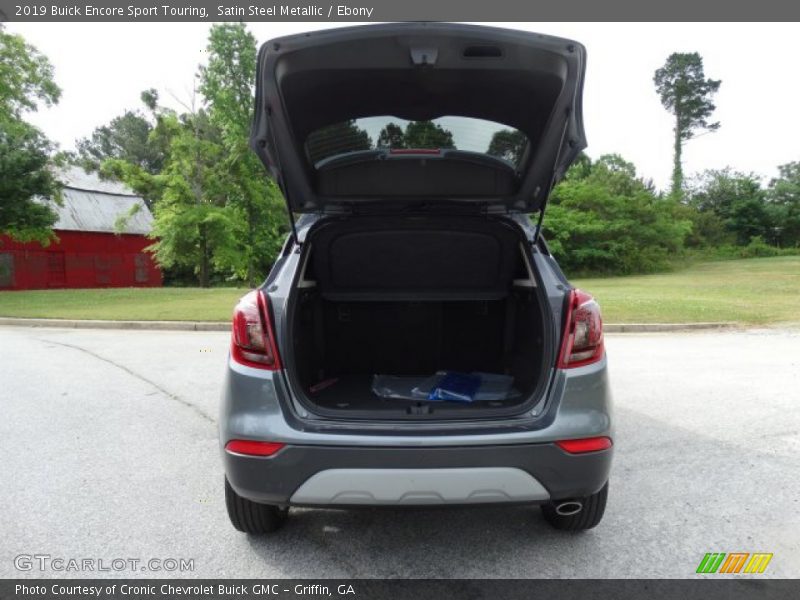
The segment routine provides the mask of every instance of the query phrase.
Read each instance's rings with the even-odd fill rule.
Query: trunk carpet
[[[430,405],[431,409],[435,411],[437,407],[445,407],[449,410],[458,409],[472,409],[483,406],[495,409],[513,405],[519,399],[513,399],[504,401],[476,402],[470,403],[437,401],[433,402],[420,402],[416,400],[392,399],[379,397],[371,390],[373,375],[347,375],[339,378],[336,382],[312,394],[307,388],[305,391],[311,401],[324,408],[354,411],[405,411],[411,407],[422,405]]]

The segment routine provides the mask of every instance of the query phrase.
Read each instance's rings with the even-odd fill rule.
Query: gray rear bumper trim
[[[318,472],[307,480],[295,491],[290,500],[291,504],[326,505],[411,505],[456,504],[547,501],[550,493],[536,479],[522,469],[509,467],[480,467],[473,468],[385,469],[329,469]]]

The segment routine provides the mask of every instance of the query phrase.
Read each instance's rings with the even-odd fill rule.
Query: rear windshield
[[[360,151],[382,149],[453,149],[475,152],[497,157],[517,166],[522,158],[528,139],[522,132],[495,122],[473,118],[449,116],[423,121],[410,121],[394,117],[382,116],[349,120],[321,128],[311,133],[306,140],[306,150],[310,163],[316,167],[323,160]]]

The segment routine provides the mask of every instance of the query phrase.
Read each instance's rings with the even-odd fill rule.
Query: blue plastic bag
[[[428,397],[429,401],[449,401],[472,402],[481,385],[482,379],[480,375],[454,372],[447,372],[438,383],[431,391]]]

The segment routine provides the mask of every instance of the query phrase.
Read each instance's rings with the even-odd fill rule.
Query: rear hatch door
[[[525,32],[455,24],[407,23],[335,29],[281,38],[265,43],[259,52],[255,112],[250,144],[283,190],[291,211],[301,213],[363,203],[378,207],[437,202],[480,205],[511,212],[533,212],[543,207],[550,191],[585,145],[581,102],[586,50],[578,42]]]

